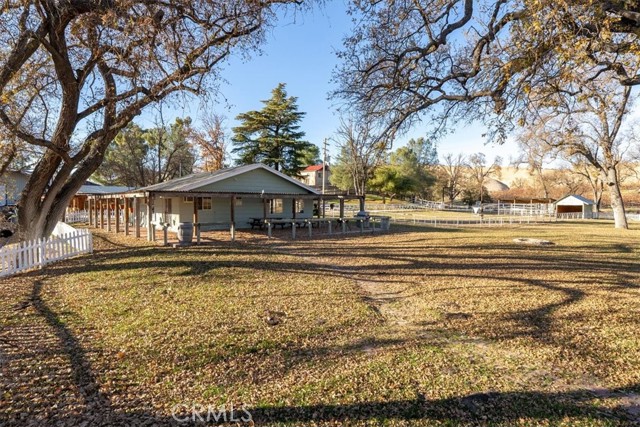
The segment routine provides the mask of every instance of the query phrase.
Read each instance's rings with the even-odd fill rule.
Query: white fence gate
[[[24,271],[36,268],[41,268],[47,264],[79,255],[83,254],[92,253],[93,249],[92,233],[86,229],[75,230],[75,231],[44,239],[25,241],[0,248],[0,277],[12,275]]]

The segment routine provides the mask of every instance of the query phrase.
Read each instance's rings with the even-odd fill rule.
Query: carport
[[[593,219],[593,210],[594,202],[580,195],[569,195],[556,201],[556,216],[560,218],[569,218]]]

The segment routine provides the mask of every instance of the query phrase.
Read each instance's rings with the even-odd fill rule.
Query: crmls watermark
[[[178,404],[173,406],[171,411],[173,419],[180,423],[200,423],[213,424],[236,423],[245,423],[249,425],[253,425],[252,415],[248,409],[243,405],[237,409],[233,404],[216,407],[212,405],[206,405],[194,404],[190,405],[184,404]]]

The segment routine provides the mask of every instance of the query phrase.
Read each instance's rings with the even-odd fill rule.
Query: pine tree
[[[284,83],[280,83],[273,91],[270,99],[261,101],[265,106],[259,111],[250,111],[239,115],[235,118],[241,122],[240,126],[233,128],[234,134],[232,138],[234,148],[232,152],[238,155],[237,164],[263,163],[290,176],[297,176],[305,164],[304,160],[308,151],[314,145],[302,139],[306,134],[300,130],[299,123],[306,113],[298,112],[297,97],[287,97]]]

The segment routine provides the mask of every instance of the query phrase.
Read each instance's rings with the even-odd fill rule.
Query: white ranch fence
[[[80,211],[72,211],[65,213],[64,217],[64,221],[69,224],[74,223],[74,224],[79,223],[89,223],[89,213],[85,210]]]
[[[434,227],[459,227],[470,226],[495,227],[508,226],[518,224],[531,224],[551,222],[555,222],[555,217],[551,216],[544,216],[527,216],[495,217],[485,216],[482,218],[429,218],[425,219],[417,218],[391,218],[391,223],[399,223],[420,225],[426,225]]]
[[[601,212],[599,213],[594,213],[594,218],[601,219],[607,219],[611,220],[614,219],[613,213],[611,212]],[[626,216],[627,220],[634,221],[640,221],[640,214],[626,213]]]
[[[37,268],[41,268],[50,263],[80,255],[93,252],[93,241],[91,232],[86,229],[80,229],[71,232],[65,233],[45,239],[40,239],[20,242],[15,244],[8,245],[0,248],[0,277],[9,276],[21,272]]]

